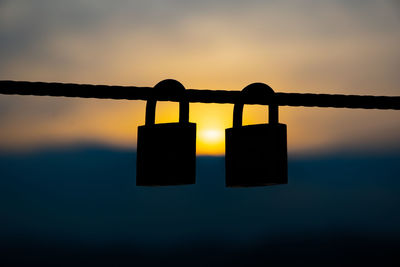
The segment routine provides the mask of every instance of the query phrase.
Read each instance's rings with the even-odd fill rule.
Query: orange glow
[[[233,105],[214,105],[194,104],[191,110],[191,120],[197,123],[197,154],[202,155],[223,155],[225,151],[225,128],[232,128],[233,112]],[[262,106],[246,105],[243,113],[244,117],[243,120],[244,124],[266,123],[267,113],[267,108]]]
[[[1,96],[6,101],[15,101],[15,108],[24,107],[25,113],[15,113],[9,118],[3,118],[0,134],[0,150],[26,150],[55,145],[67,145],[77,143],[96,143],[131,149],[136,149],[137,126],[144,124],[145,114],[145,101],[121,101],[55,98],[47,97],[29,97]],[[379,147],[390,147],[398,141],[399,124],[397,111],[385,111],[355,110],[316,108],[280,107],[280,122],[288,125],[288,145],[289,153],[317,153],[321,151],[339,149],[344,147],[349,148],[371,149]],[[225,147],[225,129],[232,127],[233,105],[229,104],[208,104],[190,103],[190,121],[197,123],[197,155],[224,155]],[[266,123],[268,115],[268,107],[254,105],[245,105],[243,123],[247,124]],[[178,121],[178,104],[169,102],[157,102],[156,123]]]
[[[225,129],[231,127],[232,121],[232,105],[204,104],[191,104],[190,109],[190,120],[197,123],[197,155],[223,155],[225,150]]]
[[[224,132],[225,128],[229,127],[231,122],[229,119],[232,108],[230,105],[216,105],[194,104],[190,104],[190,121],[197,123],[197,138],[196,142],[197,154],[202,155],[222,155],[224,152]],[[179,104],[170,102],[157,102],[156,111],[156,123],[177,122],[179,119]]]

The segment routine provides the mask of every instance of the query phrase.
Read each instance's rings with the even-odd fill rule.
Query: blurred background
[[[298,265],[393,264],[399,246],[400,222],[399,209],[400,123],[398,111],[280,107],[280,121],[288,125],[289,185],[246,189],[228,189],[224,187],[224,129],[231,127],[233,105],[190,104],[190,120],[197,123],[197,184],[193,186],[158,188],[135,187],[137,125],[144,124],[145,102],[0,95],[0,245],[3,258],[9,265],[39,262],[52,264],[103,263],[151,265],[243,265],[247,264]],[[106,1],[0,0],[0,80],[15,80],[145,86],[153,86],[164,78],[178,79],[186,88],[238,90],[253,82],[266,82],[277,92],[377,95],[400,96],[400,3],[396,0],[313,1],[309,0],[287,1],[186,0]],[[158,102],[156,122],[178,121],[178,103]],[[245,106],[244,124],[262,123],[267,120],[267,107]]]

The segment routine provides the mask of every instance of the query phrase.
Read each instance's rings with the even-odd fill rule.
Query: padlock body
[[[287,161],[287,130],[285,124],[256,124],[226,129],[226,155],[225,159],[226,171],[226,187],[267,186],[265,185],[288,184]]]
[[[163,123],[165,124],[144,125],[138,127],[137,160],[137,166],[136,185],[147,186],[195,184],[196,154],[196,123]]]

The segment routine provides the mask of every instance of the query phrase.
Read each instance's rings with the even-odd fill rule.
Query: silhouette
[[[172,185],[195,184],[196,160],[196,123],[189,123],[189,102],[183,99],[185,90],[184,86],[176,80],[169,79],[160,82],[154,88],[152,96],[147,102],[146,107],[146,112],[145,125],[138,127],[137,162],[137,169],[136,184],[143,186]],[[179,105],[179,123],[171,123],[155,124],[155,119],[156,97],[163,94],[174,95],[181,98]]]
[[[246,87],[242,91],[243,97],[240,98],[234,106],[233,119],[233,128],[226,129],[226,186],[231,187],[256,186],[261,186],[281,184],[287,184],[288,180],[287,167],[287,142],[286,125],[278,123],[278,105],[274,104],[269,104],[269,124],[263,124],[242,126],[243,105],[243,99],[249,96],[254,97],[274,97],[274,92],[268,85],[260,83],[253,83]]]
[[[35,82],[2,80],[0,83],[0,94],[19,95],[56,96],[90,98],[111,99],[147,100],[151,97],[152,88],[148,87],[126,86],[118,86],[81,84]],[[281,106],[327,107],[342,108],[381,109],[387,109],[400,110],[400,96],[384,96],[356,95],[293,93],[283,93],[279,92],[274,94],[275,103]],[[230,103],[234,104],[239,96],[242,95],[240,91],[214,90],[189,89],[185,91],[185,99],[189,102],[214,103]],[[261,97],[257,96],[249,96],[243,104],[255,104],[266,105],[270,104],[270,98],[265,95]],[[156,100],[173,101],[179,102],[180,95],[170,95],[160,92]]]

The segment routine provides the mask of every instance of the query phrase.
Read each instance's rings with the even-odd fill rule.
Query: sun
[[[199,134],[199,138],[203,139],[209,143],[216,143],[220,142],[223,138],[223,132],[222,134],[221,130],[213,129],[205,129],[207,130],[202,130]]]
[[[224,155],[225,151],[225,129],[231,127],[232,121],[232,105],[213,105],[195,104],[191,104],[191,109],[190,120],[197,122],[197,138],[196,149],[198,155],[207,155],[218,156]]]
[[[198,128],[197,149],[197,154],[202,155],[222,155],[224,152],[224,129],[210,128],[202,129],[201,127],[199,130]]]

